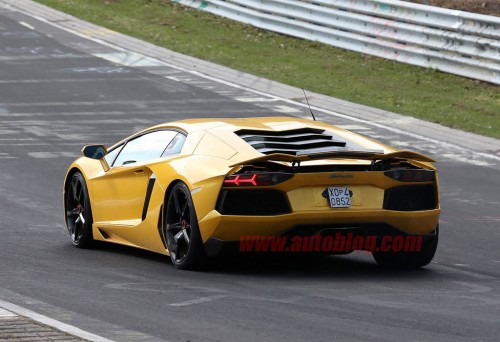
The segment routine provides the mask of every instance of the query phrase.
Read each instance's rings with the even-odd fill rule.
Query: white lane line
[[[485,222],[500,222],[500,217],[480,216],[478,217],[464,218],[462,219],[466,221]],[[488,201],[489,204],[499,204],[499,202],[496,202]],[[463,200],[462,202],[469,203],[467,202],[473,203],[478,201],[467,201]]]
[[[470,292],[479,293],[483,293],[491,291],[493,289],[490,287],[481,285],[473,283],[458,281],[452,281],[451,283],[457,284],[461,285],[470,289]]]
[[[12,312],[6,310],[2,308],[0,308],[0,318],[4,318],[17,317],[18,315]]]
[[[0,146],[54,146],[55,144],[66,145],[71,145],[82,146],[82,142],[64,142],[63,140],[59,142],[43,143],[0,143]],[[131,134],[128,131],[127,134]]]
[[[466,163],[473,165],[486,166],[491,165],[493,165],[487,162],[481,161],[480,161],[468,158],[464,156],[454,153],[444,153],[446,154],[442,154],[442,156],[451,159],[456,160],[461,162]]]
[[[407,147],[410,146],[410,143],[402,141],[391,141],[391,144],[395,146],[403,147]]]
[[[0,301],[0,308],[9,311],[18,315],[26,317],[31,319],[42,324],[52,327],[61,331],[87,340],[93,342],[113,342],[113,341],[91,333],[87,332],[76,327],[56,320],[46,316],[36,313],[32,311],[11,303],[1,300]]]
[[[300,107],[307,108],[333,116],[379,128],[398,134],[428,142],[439,145],[446,148],[450,148],[462,151],[467,151],[469,155],[473,155],[498,161],[500,161],[500,156],[493,155],[468,149],[455,144],[423,136],[422,135],[406,131],[379,123],[339,113],[326,109],[314,106],[309,106],[301,102],[281,97],[257,90],[215,77],[207,75],[201,72],[188,69],[159,60],[164,65],[176,70],[182,71],[222,84],[238,89],[247,91],[262,96],[285,102]],[[108,42],[102,39],[96,38],[70,28],[67,28],[55,22],[50,21],[40,16],[29,13],[25,13],[28,15],[50,25],[59,29],[108,47],[121,51],[128,51],[128,50],[113,43]]]
[[[369,130],[372,128],[360,125],[348,124],[344,124],[346,125],[335,125],[338,127],[348,130]]]
[[[0,153],[0,159],[15,159],[18,157],[11,156],[7,153]]]
[[[24,127],[24,130],[28,133],[30,133],[36,136],[41,137],[46,137],[51,136],[53,135],[53,131],[46,128],[40,127]]]
[[[191,84],[191,83],[193,80],[194,79],[190,76],[179,75],[177,76],[165,76],[165,78],[180,82],[182,82]]]
[[[31,157],[39,159],[48,159],[52,158],[69,157],[74,158],[78,155],[72,152],[30,152],[27,154]]]
[[[436,264],[435,263],[434,268],[440,268],[444,271],[446,271],[452,273],[460,274],[469,276],[473,278],[484,280],[493,280],[497,278],[490,276],[462,269],[452,268],[454,267],[445,266],[441,264]]]
[[[143,55],[138,53],[126,51],[118,51],[120,52],[106,53],[100,53],[92,54],[96,57],[104,59],[110,61],[114,63],[119,64],[126,66],[146,67],[147,66],[163,66],[162,62],[156,59],[149,57]]]
[[[25,22],[21,21],[19,21],[19,25],[20,24],[32,30],[35,30],[35,28],[31,25]]]
[[[280,106],[275,106],[273,107],[275,111],[285,113],[300,113],[301,111],[299,109],[287,106],[282,105]]]
[[[278,101],[278,99],[266,97],[236,97],[235,100],[242,102],[246,102],[250,103],[257,102],[271,102]]]
[[[169,304],[169,306],[178,307],[183,307],[198,304],[217,300],[228,296],[226,295],[214,295],[212,296],[204,297],[187,301]]]

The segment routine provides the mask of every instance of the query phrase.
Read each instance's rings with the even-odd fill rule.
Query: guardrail
[[[434,69],[500,85],[500,18],[394,0],[208,0],[173,0],[179,3],[260,28],[280,33],[392,60]]]

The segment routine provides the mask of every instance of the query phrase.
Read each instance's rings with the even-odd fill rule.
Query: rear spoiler
[[[436,162],[431,158],[426,156],[412,151],[401,151],[384,154],[383,151],[358,151],[352,150],[350,151],[337,151],[314,153],[293,155],[287,154],[277,153],[266,155],[236,163],[230,166],[231,167],[247,165],[251,165],[259,162],[272,161],[293,162],[297,162],[326,159],[343,159],[366,160],[376,161],[377,160],[399,159],[406,160],[411,160],[423,162]]]

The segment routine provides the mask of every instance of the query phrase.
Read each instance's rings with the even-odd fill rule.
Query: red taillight
[[[278,184],[287,180],[293,177],[293,174],[283,173],[243,173],[245,174],[228,175],[224,180],[223,187],[258,186],[268,186]]]
[[[230,186],[251,185],[256,186],[257,184],[256,180],[257,174],[252,174],[250,175],[235,175],[227,176],[225,180],[224,181],[224,185],[226,186]]]
[[[385,171],[384,174],[389,177],[398,181],[403,182],[429,182],[434,181],[435,177],[435,172],[432,170],[415,169],[413,170],[395,170]]]

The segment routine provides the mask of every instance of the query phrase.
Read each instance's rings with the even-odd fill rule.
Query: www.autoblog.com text
[[[337,233],[335,235],[321,236],[322,235],[306,236],[241,236],[239,243],[239,252],[307,252],[330,253],[341,253],[350,252],[354,250],[362,250],[370,252],[417,252],[421,250],[423,237],[411,235],[405,236],[371,236],[355,235],[352,233],[345,234]]]

